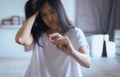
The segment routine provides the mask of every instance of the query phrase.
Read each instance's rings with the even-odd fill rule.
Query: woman
[[[73,26],[68,19],[65,13],[65,11],[62,4],[60,0],[41,0],[33,1],[29,0],[26,4],[25,8],[26,14],[26,18],[27,18],[25,22],[16,35],[16,42],[22,45],[26,48],[29,49],[33,49],[33,54],[28,68],[25,74],[25,77],[82,77],[81,73],[80,66],[89,67],[90,65],[89,49],[84,35],[82,31],[76,27]]]

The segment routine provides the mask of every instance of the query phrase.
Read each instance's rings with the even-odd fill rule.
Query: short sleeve
[[[87,44],[86,38],[82,30],[76,27],[74,29],[69,31],[69,35],[70,33],[69,37],[72,43],[74,48],[77,49],[81,46],[87,46],[89,50],[88,42]]]
[[[82,30],[78,28],[75,28],[74,33],[75,37],[75,41],[76,41],[78,47],[82,46],[83,45],[89,46],[88,45],[88,44],[86,40],[86,38]]]

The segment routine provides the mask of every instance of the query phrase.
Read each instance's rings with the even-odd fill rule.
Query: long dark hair
[[[56,13],[57,13],[58,19],[60,26],[58,26],[62,29],[61,30],[59,33],[63,34],[63,35],[71,29],[74,28],[70,21],[69,20],[65,12],[65,10],[60,0],[37,0],[35,4],[33,1],[34,0],[30,0],[26,3],[25,8],[25,13],[26,19],[27,19],[39,10],[40,10],[40,8],[45,4],[43,3],[48,2],[53,9],[55,9]],[[37,15],[39,16],[37,16],[32,28],[31,32],[35,42],[37,42],[39,45],[38,41],[41,35],[47,31],[48,29],[48,27],[43,21],[40,14]]]

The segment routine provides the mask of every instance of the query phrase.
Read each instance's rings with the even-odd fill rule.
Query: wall
[[[1,20],[4,19],[9,18],[14,15],[17,16],[15,15],[20,16],[24,16],[24,5],[26,1],[27,0],[0,0],[0,22],[1,24]]]
[[[13,28],[15,27],[10,28],[4,27],[6,28],[0,28],[0,58],[7,58],[5,57],[14,58],[27,58],[31,57],[31,53],[33,52],[26,52],[24,51],[24,47],[23,46],[16,43],[15,38],[16,32],[17,32],[19,28]]]
[[[15,26],[11,25],[9,28],[9,24],[8,26],[5,26],[5,28],[2,28],[0,27],[0,57],[4,57],[5,59],[5,57],[18,58],[26,58],[30,57],[31,54],[29,53],[25,53],[24,50],[23,46],[18,45],[15,41],[15,35],[19,28],[18,26],[17,28],[18,24],[17,26],[13,25]],[[0,26],[3,26],[1,24],[1,20],[3,19],[7,19],[12,17],[13,16],[19,16],[24,17],[24,5],[26,1],[27,0],[0,0]]]
[[[76,11],[75,13],[76,9],[75,10],[76,6],[76,0],[62,0],[62,2],[64,6],[69,19],[70,19],[73,24],[75,24],[75,18],[76,16],[75,15]]]

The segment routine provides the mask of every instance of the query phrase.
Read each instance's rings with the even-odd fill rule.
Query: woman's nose
[[[48,20],[52,20],[52,16],[50,15],[48,15],[47,18]]]

